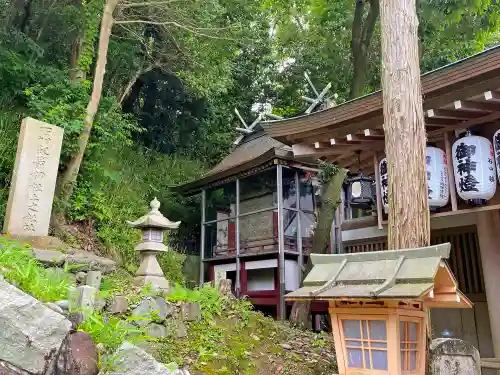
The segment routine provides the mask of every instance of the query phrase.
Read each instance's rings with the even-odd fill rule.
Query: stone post
[[[470,344],[462,340],[447,338],[440,338],[432,341],[430,348],[430,361],[429,366],[431,375],[481,375],[480,358],[478,350]]]
[[[16,158],[13,171],[3,230],[15,236],[47,236],[48,232],[59,162],[64,129],[30,118],[25,118],[22,122],[18,141]]]

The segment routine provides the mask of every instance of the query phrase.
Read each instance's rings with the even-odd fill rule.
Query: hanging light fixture
[[[357,176],[352,177],[347,180],[348,186],[347,192],[349,201],[351,206],[357,208],[369,208],[373,205],[375,201],[373,193],[373,186],[374,182],[373,179],[364,176],[362,171],[360,159],[360,151],[358,151],[358,160],[359,172]]]
[[[496,179],[494,155],[493,146],[487,138],[473,135],[468,131],[465,136],[459,139],[454,143],[452,148],[453,160],[453,165],[456,187],[459,196],[470,204],[477,205],[484,204],[495,195],[496,187]]]

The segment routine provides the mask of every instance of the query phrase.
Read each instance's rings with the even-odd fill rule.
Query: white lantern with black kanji
[[[385,213],[388,213],[389,202],[388,201],[388,167],[387,160],[388,159],[384,158],[380,161],[379,166],[380,181],[381,199]]]
[[[496,187],[496,178],[493,147],[490,141],[485,137],[471,135],[468,131],[466,136],[457,140],[452,147],[454,173],[457,192],[460,197],[472,204],[484,204],[495,195]]]
[[[495,132],[495,133],[493,137],[493,141],[494,153],[496,164],[496,168],[499,181],[500,181],[500,129]]]
[[[445,152],[439,148],[433,147],[426,147],[426,165],[427,173],[428,195],[428,200],[430,208],[439,208],[447,205],[449,198],[449,184],[447,170],[447,161]]]

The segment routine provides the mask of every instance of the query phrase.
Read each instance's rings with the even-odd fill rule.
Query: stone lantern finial
[[[151,283],[155,290],[169,291],[169,283],[165,278],[162,270],[158,262],[156,257],[159,253],[168,251],[168,249],[163,243],[163,235],[165,230],[177,229],[181,222],[171,222],[159,211],[160,203],[156,197],[150,203],[151,209],[149,213],[134,221],[127,222],[131,227],[141,229],[142,231],[142,241],[134,249],[139,252],[141,259],[139,269],[137,270],[135,279],[138,284],[143,284]]]

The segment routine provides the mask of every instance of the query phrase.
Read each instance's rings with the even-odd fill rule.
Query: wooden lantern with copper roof
[[[449,257],[450,243],[441,245],[412,249],[350,254],[327,255],[311,254],[313,268],[304,281],[303,287],[287,295],[286,300],[328,300],[339,372],[340,375],[361,374],[389,374],[393,375],[406,374],[425,375],[426,347],[428,328],[427,308],[470,308],[473,304],[457,289],[457,284],[445,260]]]

